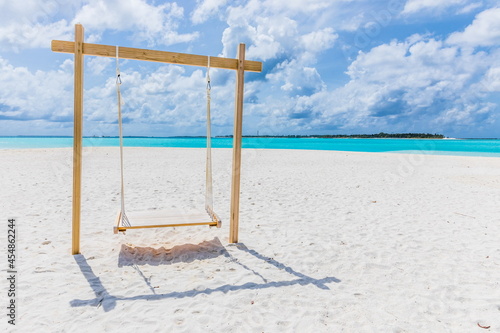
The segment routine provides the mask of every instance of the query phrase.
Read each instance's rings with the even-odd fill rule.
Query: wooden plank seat
[[[181,214],[177,211],[168,211],[163,210],[159,211],[133,212],[126,212],[126,215],[131,225],[129,226],[123,224],[122,213],[118,212],[113,230],[115,234],[131,229],[157,228],[168,227],[194,226],[205,225],[220,228],[221,226],[221,221],[217,215],[213,212],[193,211],[185,214]]]

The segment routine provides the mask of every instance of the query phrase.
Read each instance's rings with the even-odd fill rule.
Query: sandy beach
[[[243,149],[239,244],[228,244],[231,149],[213,149],[214,208],[223,221],[222,228],[196,227],[131,230],[124,234],[113,235],[114,218],[120,207],[119,161],[118,148],[84,148],[81,255],[71,256],[71,223],[72,149],[53,149],[0,150],[1,188],[0,197],[3,226],[2,247],[6,253],[7,218],[15,218],[17,223],[18,273],[17,291],[18,313],[16,328],[18,332],[392,332],[500,332],[500,158],[319,151]],[[196,209],[204,206],[204,150],[172,148],[124,148],[127,210]],[[1,270],[7,275],[5,258]],[[4,314],[1,326],[8,327]]]

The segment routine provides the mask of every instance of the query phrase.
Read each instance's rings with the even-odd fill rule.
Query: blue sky
[[[342,134],[392,132],[420,132],[441,133],[451,137],[500,137],[500,6],[496,0],[393,0],[385,1],[351,0],[253,0],[247,1],[203,0],[191,1],[109,0],[66,1],[60,0],[0,0],[0,135],[72,135],[73,117],[73,58],[71,54],[53,53],[50,49],[51,39],[74,40],[74,23],[84,24],[86,42],[217,56],[235,57],[238,43],[246,43],[247,59],[263,61],[263,73],[246,73],[243,134]],[[152,136],[205,135],[205,68],[121,60],[124,124],[124,134]],[[117,121],[114,59],[86,56],[85,61],[84,135],[117,135]],[[233,71],[211,69],[213,135],[232,134],[235,76]]]

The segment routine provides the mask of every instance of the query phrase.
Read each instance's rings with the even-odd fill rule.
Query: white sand
[[[224,222],[221,229],[198,227],[129,231],[124,235],[113,235],[112,228],[119,203],[118,148],[85,149],[84,159],[81,256],[71,256],[71,149],[0,150],[1,189],[0,198],[4,234],[1,243],[5,252],[6,219],[15,216],[18,224],[18,332],[384,332],[500,332],[500,158],[357,153],[319,151],[243,150],[240,245],[228,245],[231,150],[219,149],[214,150],[215,209]],[[188,210],[204,206],[204,149],[125,148],[128,210],[176,208]],[[1,269],[6,276],[6,255]],[[2,314],[1,328],[8,319]]]

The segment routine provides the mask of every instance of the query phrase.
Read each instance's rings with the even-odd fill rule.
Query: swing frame
[[[72,255],[80,254],[81,195],[83,119],[84,55],[95,56],[116,57],[117,46],[84,43],[84,27],[80,24],[75,24],[75,42],[68,41],[52,40],[51,47],[52,52],[69,53],[74,53],[74,107],[73,164],[72,227]],[[238,243],[240,191],[241,159],[242,125],[244,93],[244,71],[262,72],[262,62],[245,60],[245,44],[239,44],[236,59],[216,57],[210,57],[210,67],[236,70],[236,82],[233,135],[232,171],[231,190],[230,220],[229,243]],[[208,63],[208,56],[142,49],[123,47],[118,47],[119,58],[126,59],[206,67]]]

